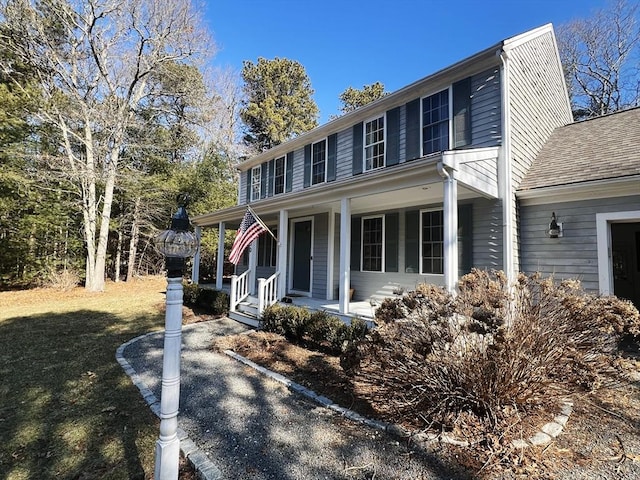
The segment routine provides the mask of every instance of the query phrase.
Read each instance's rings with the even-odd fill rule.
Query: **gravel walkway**
[[[300,479],[469,479],[452,465],[448,465],[435,455],[408,450],[406,445],[394,437],[352,421],[313,402],[234,360],[211,350],[213,336],[235,334],[246,328],[228,318],[212,321],[188,325],[183,328],[183,342],[179,425],[189,438],[182,443],[202,465],[208,463],[202,454],[210,461],[207,472],[207,478],[277,480]],[[160,398],[163,332],[157,332],[130,341],[119,349],[119,361],[151,404]],[[151,408],[158,409],[160,404],[154,404]]]

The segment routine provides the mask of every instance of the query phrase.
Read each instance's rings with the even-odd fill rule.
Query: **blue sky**
[[[258,57],[268,58],[283,57],[298,61],[304,66],[315,91],[314,98],[320,110],[320,123],[326,122],[329,116],[337,113],[340,105],[339,96],[349,85],[357,89],[380,80],[388,91],[394,91],[505,39],[541,25],[552,23],[556,26],[576,18],[588,17],[597,9],[607,7],[607,0],[387,0],[323,0],[312,2],[305,0],[211,0],[205,4],[205,20],[219,48],[212,65],[241,70],[243,60],[257,61]]]

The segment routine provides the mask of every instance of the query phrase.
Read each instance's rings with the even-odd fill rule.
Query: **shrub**
[[[223,315],[229,312],[229,295],[222,291],[210,289],[202,288],[195,284],[187,284],[183,286],[183,303],[187,306],[200,308],[206,312],[215,315]]]
[[[341,357],[343,368],[351,374],[358,394],[370,400],[384,417],[392,421],[408,422],[420,429],[434,425],[451,429],[455,422],[469,412],[486,422],[488,428],[505,425],[514,408],[521,413],[544,406],[545,401],[561,395],[598,388],[610,370],[612,355],[622,334],[638,332],[640,324],[639,312],[628,302],[612,297],[600,297],[585,293],[577,281],[554,282],[536,275],[521,275],[510,289],[503,273],[474,271],[461,279],[458,295],[455,299],[438,287],[420,287],[394,306],[403,312],[404,317],[386,323],[368,334],[363,341],[352,344]]]
[[[58,270],[52,267],[46,273],[42,284],[46,287],[64,291],[68,291],[79,285],[80,281],[80,277],[75,270],[66,268]]]
[[[199,293],[200,289],[197,284],[183,284],[183,301],[184,305],[191,307],[196,306]]]
[[[289,340],[298,343],[303,340],[311,314],[306,308],[293,306],[286,306],[275,304],[266,308],[262,315],[261,324],[261,329],[282,335]]]

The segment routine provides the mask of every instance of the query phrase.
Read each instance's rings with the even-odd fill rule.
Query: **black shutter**
[[[459,275],[461,276],[470,272],[473,265],[473,246],[472,223],[472,204],[466,204],[458,206],[458,257]]]
[[[419,242],[420,234],[419,230],[420,226],[419,211],[415,210],[416,211],[407,211],[405,214],[405,273],[420,273],[419,254]]]
[[[286,167],[285,165],[286,173],[286,180],[285,191],[290,193],[292,189],[293,167],[294,156],[293,152],[289,152],[286,156]]]
[[[275,164],[275,160],[272,160],[268,162],[268,181],[267,196],[270,197],[274,195],[274,186]]]
[[[337,145],[337,134],[333,134],[328,137],[328,141],[327,166],[327,181],[333,181],[336,179]]]
[[[260,197],[261,199],[266,198],[267,194],[268,180],[269,175],[268,168],[268,162],[264,162],[261,166],[261,176],[260,193]]]
[[[251,202],[251,186],[252,172],[252,168],[249,168],[246,175],[247,179],[246,184],[247,182],[246,189],[246,202],[247,204]]]
[[[351,239],[350,266],[351,270],[357,271],[361,271],[361,217],[351,217]]]
[[[353,145],[352,168],[352,174],[355,175],[362,173],[363,169],[363,123],[360,123],[353,126]]]
[[[398,249],[399,227],[399,213],[390,213],[385,215],[385,272],[398,272]]]
[[[453,112],[454,148],[458,148],[467,146],[471,144],[471,78],[469,77],[461,81],[453,84]]]
[[[417,99],[406,104],[406,161],[413,160],[421,156],[420,139],[420,99]]]
[[[310,186],[311,182],[311,144],[309,144],[304,146],[304,181],[303,185],[305,188]]]
[[[397,107],[386,112],[386,165],[389,166],[398,164],[400,157],[400,107]]]

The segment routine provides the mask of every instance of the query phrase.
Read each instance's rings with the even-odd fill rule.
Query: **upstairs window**
[[[325,182],[326,178],[327,154],[327,144],[325,139],[312,145],[311,160],[311,184],[313,185]]]
[[[442,274],[444,262],[444,233],[443,210],[435,210],[433,211],[423,211],[421,217],[421,274]]]
[[[256,201],[260,199],[261,191],[261,165],[253,167],[251,173],[251,202]]]
[[[365,171],[383,167],[385,163],[385,137],[384,133],[385,129],[385,116],[380,117],[365,123],[364,134],[364,153]]]
[[[287,157],[283,156],[275,159],[274,176],[274,194],[279,194],[284,193],[285,189],[286,163],[286,158]]]
[[[384,229],[384,216],[376,216],[374,217],[366,217],[362,219],[362,271],[379,272],[383,272],[384,258],[384,240],[385,236]]]
[[[449,91],[448,89],[422,99],[422,154],[425,155],[450,149],[449,148]]]

